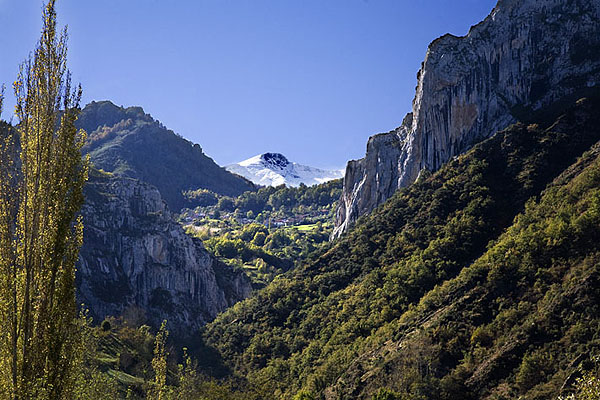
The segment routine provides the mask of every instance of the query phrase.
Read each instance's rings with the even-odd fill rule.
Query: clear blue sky
[[[203,147],[204,151],[222,166],[267,151],[281,152],[293,161],[321,167],[344,167],[347,160],[363,157],[369,135],[394,129],[410,109],[416,83],[416,74],[429,42],[447,32],[463,35],[490,12],[497,0],[101,0],[58,0],[59,25],[68,24],[70,37],[69,65],[75,79],[83,84],[85,101],[109,99],[119,105],[139,105],[169,128]],[[18,65],[35,46],[41,27],[42,0],[0,0],[0,81],[7,84],[8,96],[3,118],[9,119],[14,102],[10,95]]]

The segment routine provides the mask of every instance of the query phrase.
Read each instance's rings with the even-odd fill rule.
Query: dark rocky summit
[[[261,160],[272,165],[277,166],[281,168],[284,168],[290,164],[289,160],[283,155],[279,153],[265,153],[260,156]]]
[[[347,230],[359,216],[369,212],[389,198],[399,188],[409,185],[416,180],[422,170],[434,171],[451,158],[464,152],[487,137],[517,121],[526,121],[531,114],[541,109],[550,110],[568,100],[579,98],[597,90],[600,83],[600,0],[500,0],[489,16],[482,22],[472,28],[466,36],[458,37],[448,34],[431,42],[419,73],[412,112],[405,117],[400,127],[390,132],[373,136],[369,139],[365,158],[348,163],[333,236],[337,237]]]

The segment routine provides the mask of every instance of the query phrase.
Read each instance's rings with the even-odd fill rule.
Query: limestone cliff
[[[359,216],[369,212],[387,199],[398,189],[414,182],[422,170],[437,170],[442,164],[517,120],[527,120],[528,115],[542,108],[547,109],[568,97],[581,96],[600,87],[600,0],[500,0],[487,18],[472,28],[466,36],[458,37],[448,34],[432,42],[417,77],[418,81],[412,111],[404,119],[400,127],[391,132],[373,136],[369,139],[365,158],[348,163],[333,237],[337,237],[347,230]]]
[[[158,190],[152,186],[134,179],[120,177],[95,171],[91,175],[85,190],[86,202],[83,208],[84,222],[84,244],[81,251],[77,275],[78,297],[91,311],[96,320],[101,320],[108,315],[120,315],[127,307],[134,306],[144,311],[151,324],[158,325],[164,318],[169,321],[171,329],[177,330],[180,334],[191,333],[233,303],[248,296],[250,292],[250,284],[245,275],[220,263],[205,250],[201,242],[186,235],[179,224],[174,221]]]

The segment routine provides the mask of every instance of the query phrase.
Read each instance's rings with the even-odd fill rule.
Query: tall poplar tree
[[[43,11],[43,27],[41,37],[33,53],[21,66],[14,88],[18,125],[0,138],[0,329],[0,394],[3,398],[22,399],[72,399],[73,381],[74,347],[78,343],[77,310],[75,295],[75,267],[83,235],[82,219],[78,214],[83,202],[83,187],[87,177],[88,161],[80,156],[86,133],[76,130],[75,122],[78,117],[81,87],[73,88],[67,65],[67,32],[57,33],[55,0],[49,0]]]

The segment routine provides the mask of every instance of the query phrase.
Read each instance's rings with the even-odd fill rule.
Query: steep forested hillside
[[[89,103],[82,111],[77,126],[86,130],[88,135],[84,151],[90,154],[92,164],[97,168],[120,175],[135,178],[153,185],[158,188],[171,210],[177,211],[185,205],[183,192],[203,188],[223,195],[236,196],[246,191],[254,189],[254,184],[221,168],[210,158],[204,154],[200,146],[192,143],[164,127],[161,123],[155,120],[140,107],[123,108],[106,101]]]
[[[220,351],[226,363],[256,386],[278,398],[289,398],[303,390],[307,398],[347,399],[368,398],[383,386],[391,389],[388,398],[512,398],[520,394],[528,398],[551,398],[574,382],[569,376],[598,349],[598,248],[600,231],[600,164],[597,147],[576,161],[600,139],[599,100],[583,99],[555,120],[539,120],[539,124],[516,124],[451,161],[433,175],[424,173],[414,185],[397,193],[370,216],[360,219],[354,231],[287,275],[279,278],[258,294],[232,308],[207,327],[203,339]]]

